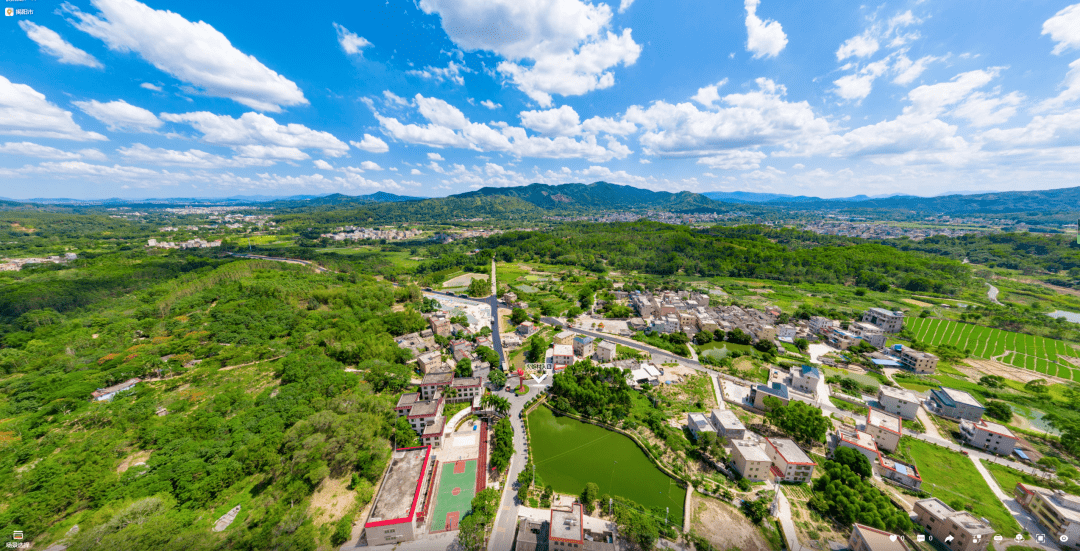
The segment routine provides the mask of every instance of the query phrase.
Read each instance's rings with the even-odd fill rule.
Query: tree
[[[832,460],[847,467],[854,473],[859,475],[864,480],[872,476],[873,472],[872,466],[865,455],[851,448],[845,447],[837,447],[833,454]]]
[[[980,378],[979,384],[988,388],[994,389],[1001,388],[1003,385],[1005,380],[1004,377],[995,375],[985,375]]]
[[[755,349],[761,352],[768,354],[775,354],[777,350],[775,343],[770,340],[761,339],[753,345]]]
[[[753,338],[738,328],[736,328],[727,332],[726,337],[727,341],[735,344],[748,345],[752,344]]]
[[[511,315],[511,321],[515,324],[520,324],[528,319],[528,315],[527,311],[521,308],[513,308]]]
[[[458,360],[455,369],[455,377],[472,377],[473,372],[472,367],[471,361],[468,357]]]
[[[397,448],[404,448],[415,447],[419,445],[419,440],[418,436],[406,417],[402,416],[397,418],[395,426],[395,443]]]
[[[798,350],[805,352],[808,349],[809,343],[808,339],[802,338],[798,338],[794,340],[794,344]]]
[[[599,498],[600,492],[597,484],[590,482],[585,485],[585,486],[580,496],[581,502],[588,513],[592,514],[596,502]]]
[[[701,331],[696,334],[694,339],[697,344],[702,345],[712,342],[714,338],[712,333],[708,331]]]
[[[367,370],[367,378],[376,392],[388,391],[392,393],[399,392],[410,384],[411,370],[408,366],[388,362],[378,359],[364,361],[357,368],[362,371]]]
[[[499,363],[499,355],[492,349],[486,346],[478,346],[473,352],[478,356],[480,360],[489,364],[493,367],[497,367]]]
[[[1002,422],[1009,422],[1011,419],[1013,414],[1012,410],[1006,402],[994,400],[996,401],[988,401],[986,405],[985,413],[992,418]]]
[[[823,415],[820,409],[799,401],[791,401],[786,405],[771,408],[766,414],[769,421],[781,430],[787,433],[797,440],[804,442],[824,442],[827,432],[832,426],[831,421]]]
[[[532,336],[527,343],[526,357],[530,363],[539,363],[544,361],[548,347],[547,343],[537,335]]]
[[[1025,384],[1025,389],[1030,392],[1040,395],[1047,394],[1049,390],[1047,382],[1045,379],[1035,379]]]
[[[742,512],[746,515],[749,520],[755,524],[759,524],[768,516],[770,499],[763,496],[755,500],[744,500],[741,506]]]
[[[496,423],[491,435],[492,441],[492,452],[490,458],[491,467],[498,471],[502,471],[508,466],[510,459],[513,454],[513,428],[508,418],[503,417]]]
[[[468,295],[472,297],[484,297],[489,295],[491,286],[487,278],[473,278],[470,283],[467,290]]]
[[[499,369],[493,369],[489,370],[488,377],[491,383],[497,388],[503,388],[506,383],[508,378],[506,374]]]

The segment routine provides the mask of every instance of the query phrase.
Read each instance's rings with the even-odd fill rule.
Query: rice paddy
[[[906,321],[918,341],[934,345],[949,344],[963,350],[970,350],[970,357],[997,360],[1012,366],[1070,380],[1080,381],[1080,369],[1061,357],[1080,357],[1080,352],[1074,346],[1063,341],[941,319],[917,318]]]

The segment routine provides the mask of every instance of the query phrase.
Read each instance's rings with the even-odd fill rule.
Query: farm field
[[[1080,381],[1080,370],[1059,357],[1063,356],[1080,357],[1080,352],[1071,345],[1062,341],[947,320],[923,318],[918,318],[907,321],[917,340],[933,345],[948,344],[963,350],[970,350],[973,357],[985,359],[995,359],[1012,366],[1066,379]]]

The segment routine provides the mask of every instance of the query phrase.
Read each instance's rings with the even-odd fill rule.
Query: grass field
[[[470,509],[472,499],[475,495],[477,459],[464,461],[464,468],[460,469],[456,462],[443,463],[441,470],[438,490],[432,510],[431,521],[431,532],[437,532],[456,529],[456,525],[452,527],[447,525],[448,518],[452,518],[452,513],[457,513],[457,520],[463,518]],[[456,474],[456,468],[463,471]]]
[[[922,489],[955,508],[969,508],[977,516],[985,517],[998,532],[1009,533],[1018,533],[1021,528],[1009,512],[996,497],[975,467],[971,459],[956,452],[908,437],[903,437],[898,451],[901,455],[914,462],[921,474],[923,480]]]
[[[947,320],[924,318],[915,318],[907,322],[918,341],[933,345],[948,344],[971,352],[971,356],[984,359],[997,359],[1012,366],[1066,379],[1080,381],[1080,371],[1058,356],[1076,356],[1080,354],[1073,346],[1062,341]]]

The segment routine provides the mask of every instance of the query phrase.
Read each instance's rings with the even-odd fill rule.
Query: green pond
[[[567,417],[556,415],[547,407],[538,407],[529,417],[530,436],[537,476],[557,492],[578,495],[589,481],[599,485],[601,494],[622,496],[646,507],[670,508],[671,519],[677,524],[681,524],[686,491],[676,481],[659,470],[633,441],[624,435]]]

